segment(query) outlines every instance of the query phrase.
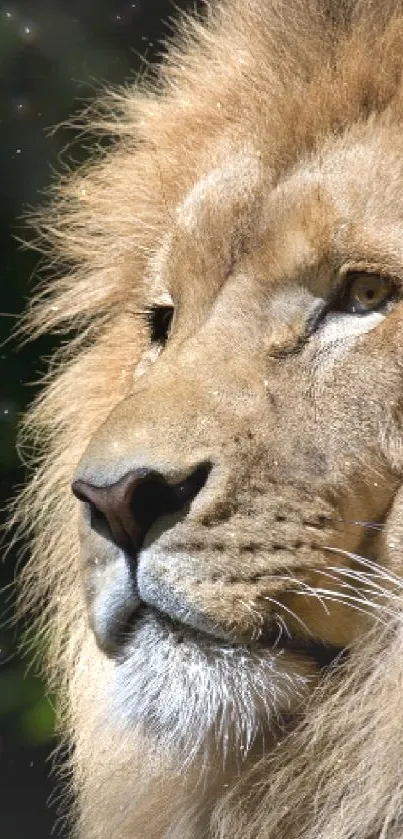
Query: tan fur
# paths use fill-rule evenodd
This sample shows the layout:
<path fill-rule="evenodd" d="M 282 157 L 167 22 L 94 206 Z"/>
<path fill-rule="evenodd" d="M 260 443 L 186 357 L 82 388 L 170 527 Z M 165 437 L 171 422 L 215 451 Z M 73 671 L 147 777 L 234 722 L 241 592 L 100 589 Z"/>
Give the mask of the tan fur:
<path fill-rule="evenodd" d="M 314 298 L 326 298 L 344 271 L 365 269 L 403 279 L 403 139 L 402 134 L 403 4 L 397 0 L 224 0 L 209 6 L 205 23 L 186 21 L 156 80 L 111 95 L 91 118 L 93 127 L 115 134 L 114 147 L 57 187 L 56 201 L 38 224 L 61 268 L 34 302 L 27 327 L 31 332 L 75 330 L 77 337 L 64 345 L 26 428 L 42 458 L 18 508 L 35 547 L 24 581 L 24 604 L 36 608 L 50 647 L 50 675 L 60 697 L 62 726 L 72 745 L 73 786 L 78 803 L 74 830 L 83 839 L 398 839 L 403 833 L 401 762 L 403 757 L 402 476 L 402 302 L 394 302 L 385 318 L 357 322 L 358 334 L 334 341 L 329 320 L 306 340 L 306 312 Z M 184 520 L 164 532 L 139 558 L 138 579 L 147 602 L 184 624 L 181 633 L 152 612 L 134 629 L 124 661 L 110 658 L 98 649 L 92 632 L 94 556 L 108 552 L 94 533 L 79 542 L 80 509 L 69 488 L 76 468 L 107 483 L 138 463 L 183 476 L 205 458 L 214 464 L 211 475 Z M 152 358 L 144 311 L 170 294 L 177 308 L 170 340 L 157 358 Z M 351 651 L 325 671 L 307 653 L 276 649 L 275 634 L 286 633 Z"/>

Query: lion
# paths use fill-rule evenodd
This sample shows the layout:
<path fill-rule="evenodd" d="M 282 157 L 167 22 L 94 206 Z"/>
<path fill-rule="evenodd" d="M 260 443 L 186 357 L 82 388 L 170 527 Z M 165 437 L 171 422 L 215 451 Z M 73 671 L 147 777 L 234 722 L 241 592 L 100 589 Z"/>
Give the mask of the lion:
<path fill-rule="evenodd" d="M 115 138 L 91 162 L 63 179 L 38 225 L 55 274 L 34 300 L 25 327 L 32 335 L 52 330 L 65 336 L 26 426 L 40 460 L 18 507 L 34 549 L 24 577 L 24 608 L 35 611 L 48 646 L 50 683 L 59 695 L 60 724 L 70 751 L 72 835 L 87 839 L 400 839 L 403 834 L 403 557 L 403 301 L 403 2 L 396 0 L 220 0 L 208 4 L 203 18 L 185 17 L 156 75 L 109 95 L 92 113 L 89 127 Z"/>

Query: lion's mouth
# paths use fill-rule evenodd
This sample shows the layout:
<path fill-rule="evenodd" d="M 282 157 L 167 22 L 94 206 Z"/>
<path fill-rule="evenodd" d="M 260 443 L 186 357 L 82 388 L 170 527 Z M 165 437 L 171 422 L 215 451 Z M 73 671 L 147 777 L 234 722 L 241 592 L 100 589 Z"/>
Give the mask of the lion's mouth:
<path fill-rule="evenodd" d="M 221 635 L 195 628 L 177 620 L 147 604 L 142 604 L 136 615 L 136 624 L 143 624 L 150 620 L 157 623 L 165 633 L 169 635 L 176 644 L 191 642 L 205 649 L 224 651 L 243 648 L 245 652 L 263 650 L 276 654 L 287 652 L 313 660 L 321 670 L 328 667 L 346 655 L 346 650 L 341 647 L 325 644 L 316 639 L 303 638 L 284 633 L 280 635 L 270 628 L 257 639 L 250 641 L 243 639 L 225 638 Z M 133 624 L 130 628 L 126 628 L 126 639 L 133 636 L 137 628 Z"/>
<path fill-rule="evenodd" d="M 279 637 L 275 637 L 270 631 L 266 638 L 264 635 L 259 641 L 259 645 L 274 650 L 279 649 L 303 655 L 316 661 L 320 668 L 328 667 L 338 659 L 345 656 L 346 652 L 345 648 L 322 643 L 319 640 L 313 639 L 302 638 L 294 636 L 288 636 L 284 633 Z"/>
<path fill-rule="evenodd" d="M 259 634 L 237 631 L 212 620 L 204 611 L 193 607 L 183 599 L 164 596 L 165 592 L 156 586 L 133 585 L 133 579 L 124 554 L 120 552 L 106 581 L 107 585 L 101 585 L 100 591 L 89 603 L 89 619 L 99 647 L 108 657 L 123 659 L 135 640 L 138 628 L 150 622 L 158 624 L 163 635 L 170 637 L 173 643 L 189 642 L 202 648 L 220 651 L 242 649 L 249 651 L 266 651 L 274 656 L 286 652 L 315 662 L 320 668 L 327 667 L 343 654 L 343 647 L 326 644 L 313 636 L 299 634 L 293 629 L 281 628 L 275 616 L 266 616 L 266 621 Z M 147 583 L 153 578 L 146 574 Z"/>
<path fill-rule="evenodd" d="M 154 621 L 176 643 L 186 640 L 205 648 L 259 651 L 265 650 L 273 655 L 286 652 L 315 661 L 319 667 L 327 667 L 344 652 L 342 648 L 324 643 L 313 636 L 303 635 L 280 625 L 276 615 L 266 615 L 265 622 L 257 636 L 256 625 L 248 630 L 244 622 L 242 631 L 226 625 L 218 618 L 212 618 L 200 603 L 177 592 L 174 586 L 164 585 L 156 573 L 150 573 L 147 552 L 153 550 L 153 543 L 145 547 L 140 564 L 137 559 L 134 568 L 132 559 L 123 551 L 112 551 L 101 566 L 97 565 L 95 574 L 91 575 L 88 600 L 90 625 L 95 635 L 99 648 L 111 658 L 125 657 L 126 651 L 133 643 L 138 627 L 150 620 Z"/>
<path fill-rule="evenodd" d="M 182 597 L 176 596 L 155 585 L 152 576 L 146 574 L 139 585 L 139 579 L 134 584 L 132 572 L 122 551 L 111 561 L 111 568 L 101 569 L 99 592 L 92 592 L 88 600 L 90 625 L 100 649 L 110 658 L 123 659 L 134 643 L 138 628 L 150 621 L 159 626 L 163 635 L 170 638 L 173 644 L 180 644 L 183 640 L 201 648 L 219 651 L 242 649 L 247 653 L 265 650 L 273 656 L 284 653 L 314 661 L 319 668 L 329 667 L 343 652 L 343 648 L 325 643 L 313 636 L 299 634 L 293 629 L 281 629 L 275 615 L 266 615 L 266 622 L 257 636 L 255 627 L 250 632 L 235 630 L 208 616 L 204 610 L 192 605 Z"/>

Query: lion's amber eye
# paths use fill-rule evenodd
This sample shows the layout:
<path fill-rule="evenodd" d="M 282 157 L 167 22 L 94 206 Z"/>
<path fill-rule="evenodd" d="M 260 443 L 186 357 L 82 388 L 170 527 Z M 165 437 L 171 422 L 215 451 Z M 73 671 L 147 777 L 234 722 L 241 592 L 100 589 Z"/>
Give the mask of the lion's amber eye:
<path fill-rule="evenodd" d="M 366 272 L 354 273 L 350 274 L 340 302 L 340 309 L 349 313 L 356 314 L 364 314 L 379 309 L 393 296 L 396 291 L 396 284 L 391 277 L 379 274 Z"/>
<path fill-rule="evenodd" d="M 157 343 L 164 346 L 168 340 L 175 308 L 171 306 L 157 306 L 149 309 L 146 314 L 150 329 L 151 336 L 151 340 L 153 343 Z"/>

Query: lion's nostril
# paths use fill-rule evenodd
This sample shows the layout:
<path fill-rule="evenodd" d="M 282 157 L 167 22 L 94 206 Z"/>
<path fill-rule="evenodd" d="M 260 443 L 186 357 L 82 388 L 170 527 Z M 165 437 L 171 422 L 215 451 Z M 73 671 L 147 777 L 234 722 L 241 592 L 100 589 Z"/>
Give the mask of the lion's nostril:
<path fill-rule="evenodd" d="M 144 468 L 131 470 L 112 485 L 97 486 L 80 479 L 73 482 L 72 489 L 77 498 L 87 504 L 90 512 L 90 525 L 93 530 L 109 540 L 114 542 L 126 552 L 133 556 L 137 554 L 143 543 L 146 534 L 159 518 L 181 512 L 190 504 L 206 483 L 211 467 L 211 463 L 201 463 L 184 478 L 177 482 L 168 481 L 161 473 Z"/>
<path fill-rule="evenodd" d="M 133 487 L 132 473 L 129 473 L 120 480 L 109 486 L 96 486 L 80 479 L 73 482 L 72 487 L 73 492 L 77 498 L 88 505 L 90 525 L 93 530 L 116 544 L 128 552 L 132 552 L 134 548 L 138 546 L 140 538 L 140 528 L 130 511 L 130 500 Z"/>
<path fill-rule="evenodd" d="M 89 521 L 91 529 L 103 537 L 110 541 L 114 541 L 113 535 L 107 518 L 92 502 L 87 502 L 89 514 Z"/>

